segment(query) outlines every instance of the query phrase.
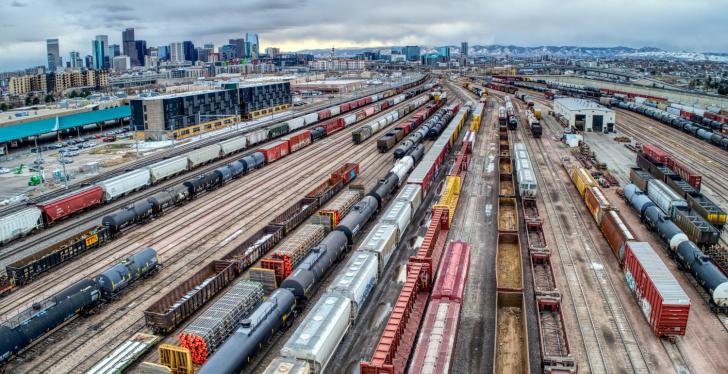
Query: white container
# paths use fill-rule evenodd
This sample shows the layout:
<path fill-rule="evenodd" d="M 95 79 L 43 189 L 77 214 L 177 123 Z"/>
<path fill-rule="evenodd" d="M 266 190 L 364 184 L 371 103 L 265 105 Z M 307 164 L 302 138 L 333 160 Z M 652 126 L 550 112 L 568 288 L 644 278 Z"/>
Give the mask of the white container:
<path fill-rule="evenodd" d="M 305 126 L 305 121 L 303 116 L 302 116 L 294 118 L 288 121 L 289 128 L 291 131 L 299 129 Z"/>
<path fill-rule="evenodd" d="M 412 210 L 409 203 L 402 201 L 394 201 L 389 206 L 379 223 L 387 223 L 396 225 L 398 229 L 397 238 L 401 239 L 411 219 Z"/>
<path fill-rule="evenodd" d="M 248 146 L 261 143 L 267 140 L 267 130 L 265 129 L 261 129 L 250 133 L 246 135 L 247 141 Z"/>
<path fill-rule="evenodd" d="M 662 182 L 656 179 L 650 179 L 647 186 L 648 196 L 659 208 L 669 216 L 674 217 L 673 209 L 686 208 L 688 207 L 687 201 L 681 197 L 668 186 Z"/>
<path fill-rule="evenodd" d="M 357 250 L 359 252 L 370 252 L 375 254 L 378 259 L 378 270 L 380 274 L 382 273 L 392 255 L 398 246 L 397 233 L 398 229 L 396 225 L 384 223 L 379 223 L 374 226 Z"/>
<path fill-rule="evenodd" d="M 344 119 L 345 126 L 348 126 L 356 122 L 356 115 L 354 114 L 350 114 L 352 115 L 345 116 Z"/>
<path fill-rule="evenodd" d="M 304 116 L 305 124 L 305 125 L 309 125 L 318 122 L 318 113 L 316 112 L 312 113 L 311 113 Z"/>
<path fill-rule="evenodd" d="M 151 183 L 155 183 L 158 181 L 185 171 L 188 167 L 188 161 L 187 157 L 182 155 L 158 162 L 147 167 L 151 177 Z"/>
<path fill-rule="evenodd" d="M 42 225 L 42 210 L 32 207 L 9 214 L 11 215 L 0 218 L 0 241 L 4 244 L 29 233 Z"/>
<path fill-rule="evenodd" d="M 421 186 L 413 184 L 409 184 L 402 188 L 400 192 L 397 196 L 395 200 L 405 201 L 410 204 L 413 213 L 417 210 L 421 203 L 422 196 L 421 195 Z M 404 158 L 412 158 L 408 156 Z"/>
<path fill-rule="evenodd" d="M 339 114 L 340 114 L 340 106 L 335 106 L 330 108 L 331 116 L 335 116 Z"/>
<path fill-rule="evenodd" d="M 150 171 L 147 168 L 136 170 L 99 182 L 98 184 L 104 191 L 104 200 L 108 201 L 136 190 L 143 188 L 151 183 L 151 176 Z"/>
<path fill-rule="evenodd" d="M 414 165 L 414 160 L 410 157 L 403 157 L 397 161 L 391 171 L 398 176 L 399 180 L 399 184 L 404 183 L 409 172 L 413 169 Z"/>
<path fill-rule="evenodd" d="M 280 351 L 280 356 L 300 359 L 308 362 L 311 366 L 314 373 L 323 373 L 337 347 L 347 332 L 350 325 L 351 302 L 348 298 L 336 295 L 331 295 L 327 293 L 322 296 Z"/>
<path fill-rule="evenodd" d="M 225 156 L 238 151 L 245 149 L 247 146 L 247 139 L 244 135 L 239 137 L 237 137 L 223 141 L 219 143 L 221 147 L 222 153 Z"/>
<path fill-rule="evenodd" d="M 362 252 L 356 251 L 342 270 L 338 274 L 328 289 L 329 293 L 346 297 L 352 301 L 351 306 L 351 319 L 354 320 L 358 316 L 358 312 L 366 302 L 371 291 L 376 285 L 378 281 L 378 276 L 379 262 L 376 254 L 368 252 Z"/>
<path fill-rule="evenodd" d="M 219 144 L 213 144 L 202 148 L 191 151 L 187 153 L 188 161 L 189 159 L 190 168 L 194 168 L 200 165 L 211 161 L 220 157 L 221 148 Z"/>

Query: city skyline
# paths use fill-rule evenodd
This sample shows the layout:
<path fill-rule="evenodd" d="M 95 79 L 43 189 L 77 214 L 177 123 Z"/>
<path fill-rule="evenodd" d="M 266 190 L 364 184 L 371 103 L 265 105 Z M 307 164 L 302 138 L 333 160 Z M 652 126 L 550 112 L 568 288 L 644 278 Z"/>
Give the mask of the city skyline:
<path fill-rule="evenodd" d="M 546 1 L 523 1 L 506 5 L 483 1 L 454 1 L 448 4 L 450 11 L 443 13 L 439 1 L 404 1 L 393 4 L 377 0 L 363 4 L 342 4 L 326 0 L 300 1 L 223 1 L 208 5 L 182 1 L 171 10 L 165 5 L 131 0 L 122 5 L 96 3 L 85 0 L 69 4 L 47 1 L 32 3 L 14 0 L 0 16 L 5 33 L 0 45 L 0 70 L 6 71 L 46 63 L 45 39 L 60 39 L 60 56 L 67 56 L 72 50 L 87 55 L 93 35 L 109 35 L 109 43 L 123 45 L 121 34 L 126 28 L 135 28 L 135 39 L 147 41 L 147 46 L 157 46 L 189 40 L 198 45 L 212 41 L 217 46 L 224 45 L 228 39 L 245 38 L 245 31 L 261 34 L 261 52 L 267 47 L 276 47 L 285 52 L 307 49 L 369 47 L 412 44 L 433 46 L 458 43 L 465 39 L 471 44 L 509 44 L 526 46 L 555 45 L 654 47 L 675 51 L 714 52 L 728 51 L 728 41 L 713 36 L 726 34 L 728 26 L 719 18 L 728 11 L 728 5 L 712 1 L 676 1 L 668 3 L 651 0 L 637 4 L 623 0 L 613 1 L 608 7 L 594 0 L 560 2 L 558 7 Z M 380 14 L 376 10 L 387 4 L 387 14 Z M 357 15 L 345 20 L 331 15 Z M 231 21 L 221 23 L 220 14 Z M 33 22 L 21 22 L 32 17 Z"/>

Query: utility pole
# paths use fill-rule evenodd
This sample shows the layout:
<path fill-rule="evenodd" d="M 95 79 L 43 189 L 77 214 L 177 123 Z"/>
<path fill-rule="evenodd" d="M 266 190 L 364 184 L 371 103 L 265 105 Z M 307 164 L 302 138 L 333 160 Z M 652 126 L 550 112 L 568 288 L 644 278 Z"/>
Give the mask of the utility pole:
<path fill-rule="evenodd" d="M 64 155 L 66 153 L 60 152 L 59 153 L 59 160 L 62 165 L 63 171 L 63 175 L 64 189 L 68 190 L 68 177 L 67 173 L 65 160 Z"/>

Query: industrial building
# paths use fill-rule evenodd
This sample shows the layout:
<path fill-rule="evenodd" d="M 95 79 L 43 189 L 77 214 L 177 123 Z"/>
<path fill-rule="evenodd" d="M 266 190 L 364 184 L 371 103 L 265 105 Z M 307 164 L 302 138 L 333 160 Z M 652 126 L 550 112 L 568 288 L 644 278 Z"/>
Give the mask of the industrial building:
<path fill-rule="evenodd" d="M 319 81 L 303 82 L 294 84 L 294 90 L 299 92 L 308 91 L 319 91 L 325 93 L 343 93 L 352 92 L 363 87 L 367 83 L 363 80 L 317 80 Z"/>
<path fill-rule="evenodd" d="M 559 98 L 554 100 L 554 111 L 557 115 L 566 119 L 569 128 L 589 132 L 603 132 L 605 133 L 614 131 L 615 117 L 615 112 L 611 109 L 605 107 L 595 102 L 589 100 L 572 98 Z"/>
<path fill-rule="evenodd" d="M 241 85 L 237 83 L 225 83 L 222 89 L 181 93 L 170 95 L 148 97 L 131 100 L 132 124 L 137 134 L 137 138 L 158 140 L 169 139 L 181 139 L 229 126 L 243 119 L 252 119 L 271 114 L 290 108 L 292 100 L 289 82 L 253 85 Z"/>

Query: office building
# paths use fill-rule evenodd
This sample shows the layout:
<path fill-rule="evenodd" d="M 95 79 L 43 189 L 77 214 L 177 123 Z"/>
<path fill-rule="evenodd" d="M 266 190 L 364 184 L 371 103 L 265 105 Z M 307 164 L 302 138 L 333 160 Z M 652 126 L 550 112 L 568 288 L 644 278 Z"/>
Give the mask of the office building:
<path fill-rule="evenodd" d="M 158 46 L 157 49 L 157 56 L 160 61 L 165 60 L 169 60 L 170 58 L 170 46 Z"/>
<path fill-rule="evenodd" d="M 269 47 L 265 49 L 265 54 L 270 58 L 274 58 L 280 55 L 280 50 L 279 48 Z"/>
<path fill-rule="evenodd" d="M 86 55 L 84 59 L 84 64 L 87 70 L 88 69 L 93 69 L 94 64 L 94 60 L 92 55 Z"/>
<path fill-rule="evenodd" d="M 245 40 L 247 44 L 248 50 L 246 57 L 257 59 L 259 56 L 259 41 L 258 34 L 254 33 L 246 33 Z"/>
<path fill-rule="evenodd" d="M 47 39 L 47 65 L 49 73 L 63 68 L 62 61 L 60 54 L 59 45 L 59 39 Z"/>
<path fill-rule="evenodd" d="M 248 57 L 248 53 L 247 52 L 249 49 L 247 43 L 245 39 L 229 39 L 229 41 L 228 45 L 230 45 L 234 46 L 235 50 L 235 54 L 234 58 L 242 59 L 243 58 Z"/>
<path fill-rule="evenodd" d="M 450 47 L 448 46 L 443 46 L 445 47 L 441 47 L 437 48 L 438 55 L 443 58 L 443 62 L 446 62 L 450 60 Z"/>
<path fill-rule="evenodd" d="M 132 58 L 132 61 L 136 61 L 136 65 L 132 65 L 135 66 L 144 66 L 144 58 L 147 54 L 147 50 L 146 41 L 142 40 L 135 40 L 135 52 L 136 54 L 134 58 Z"/>
<path fill-rule="evenodd" d="M 229 61 L 234 59 L 237 58 L 237 52 L 238 50 L 236 46 L 232 44 L 225 44 L 227 45 L 222 45 L 219 50 L 220 60 L 221 61 Z"/>
<path fill-rule="evenodd" d="M 406 55 L 407 61 L 419 61 L 420 57 L 421 51 L 419 46 L 406 46 L 403 51 L 403 54 Z"/>
<path fill-rule="evenodd" d="M 69 55 L 69 59 L 70 67 L 74 69 L 79 69 L 84 67 L 83 61 L 80 56 L 80 53 L 76 51 L 72 51 Z"/>
<path fill-rule="evenodd" d="M 116 72 L 125 72 L 131 69 L 131 60 L 129 56 L 122 55 L 120 56 L 113 57 L 113 70 Z"/>
<path fill-rule="evenodd" d="M 460 52 L 462 56 L 467 56 L 468 54 L 468 43 L 466 42 L 462 42 L 461 44 L 461 48 Z"/>
<path fill-rule="evenodd" d="M 95 40 L 92 41 L 93 67 L 94 69 L 99 70 L 104 70 L 107 66 L 106 61 L 108 60 L 106 55 L 107 47 L 108 37 L 104 35 L 98 35 Z"/>
<path fill-rule="evenodd" d="M 198 61 L 207 62 L 208 60 L 209 50 L 205 48 L 200 47 L 196 47 L 195 50 L 196 55 Z"/>
<path fill-rule="evenodd" d="M 111 44 L 110 46 L 109 44 L 108 53 L 110 58 L 111 58 L 122 55 L 120 45 L 116 44 Z"/>
<path fill-rule="evenodd" d="M 173 62 L 184 62 L 185 60 L 184 50 L 183 47 L 183 43 L 175 42 L 176 43 L 171 43 L 169 46 L 169 60 Z"/>
<path fill-rule="evenodd" d="M 195 50 L 194 44 L 190 41 L 183 41 L 182 45 L 184 57 L 184 61 L 189 61 L 194 63 L 197 60 Z"/>
<path fill-rule="evenodd" d="M 135 48 L 135 35 L 134 28 L 128 28 L 122 32 L 122 54 L 128 56 L 132 59 L 132 63 L 134 63 L 134 59 L 137 55 Z"/>

